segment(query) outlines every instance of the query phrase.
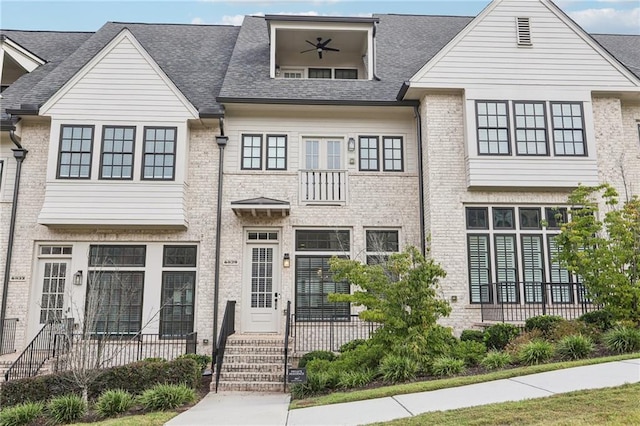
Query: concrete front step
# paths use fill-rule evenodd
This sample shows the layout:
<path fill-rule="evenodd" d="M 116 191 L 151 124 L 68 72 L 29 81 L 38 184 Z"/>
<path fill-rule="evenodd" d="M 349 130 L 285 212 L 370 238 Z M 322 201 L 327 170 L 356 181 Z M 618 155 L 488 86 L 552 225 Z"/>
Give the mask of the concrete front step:
<path fill-rule="evenodd" d="M 218 390 L 219 392 L 226 391 L 233 391 L 256 392 L 284 392 L 284 386 L 283 382 L 278 383 L 270 382 L 253 382 L 249 383 L 231 382 L 222 381 L 219 383 Z M 215 385 L 212 381 L 212 388 L 213 390 Z"/>
<path fill-rule="evenodd" d="M 224 359 L 224 365 L 235 364 L 284 364 L 284 355 L 259 355 L 251 354 L 247 355 L 239 354 L 231 355 L 225 354 Z"/>
<path fill-rule="evenodd" d="M 233 381 L 240 382 L 282 382 L 284 378 L 284 373 L 283 371 L 271 373 L 251 372 L 232 372 L 224 371 L 224 367 L 220 376 L 221 380 L 229 382 Z"/>
<path fill-rule="evenodd" d="M 257 338 L 246 337 L 242 336 L 234 338 L 232 336 L 227 339 L 227 346 L 232 345 L 242 345 L 271 346 L 284 347 L 284 338 L 267 338 L 263 337 Z"/>
<path fill-rule="evenodd" d="M 227 345 L 225 349 L 225 355 L 244 354 L 284 354 L 284 350 L 283 347 L 261 346 L 247 346 L 249 345 L 237 346 L 233 345 L 231 346 Z"/>
<path fill-rule="evenodd" d="M 223 364 L 223 371 L 230 372 L 248 372 L 271 373 L 278 373 L 284 371 L 284 360 L 280 363 L 235 363 Z"/>

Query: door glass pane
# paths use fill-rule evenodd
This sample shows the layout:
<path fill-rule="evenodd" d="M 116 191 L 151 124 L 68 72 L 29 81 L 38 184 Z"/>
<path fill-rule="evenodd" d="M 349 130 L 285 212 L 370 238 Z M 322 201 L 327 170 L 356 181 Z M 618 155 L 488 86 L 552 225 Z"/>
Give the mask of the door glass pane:
<path fill-rule="evenodd" d="M 327 169 L 341 169 L 341 152 L 340 145 L 341 145 L 340 141 L 327 141 Z"/>
<path fill-rule="evenodd" d="M 50 320 L 58 320 L 62 318 L 64 291 L 66 282 L 67 268 L 66 262 L 46 262 L 44 266 L 44 272 L 42 280 L 42 292 L 40 318 L 40 323 L 44 323 Z"/>
<path fill-rule="evenodd" d="M 308 170 L 319 169 L 319 141 L 315 140 L 306 140 L 305 143 L 305 168 Z"/>
<path fill-rule="evenodd" d="M 251 308 L 271 308 L 273 297 L 273 248 L 269 247 L 252 247 L 251 282 Z"/>

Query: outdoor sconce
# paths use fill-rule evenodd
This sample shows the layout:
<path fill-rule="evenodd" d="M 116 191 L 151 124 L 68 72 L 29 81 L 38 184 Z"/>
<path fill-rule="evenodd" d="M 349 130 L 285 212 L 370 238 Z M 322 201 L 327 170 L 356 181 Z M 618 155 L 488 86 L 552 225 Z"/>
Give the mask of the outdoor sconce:
<path fill-rule="evenodd" d="M 82 285 L 83 281 L 83 272 L 80 270 L 78 270 L 73 276 L 73 284 L 77 286 L 78 286 Z"/>
<path fill-rule="evenodd" d="M 275 75 L 278 76 L 280 76 L 280 66 L 276 65 L 275 71 Z"/>
<path fill-rule="evenodd" d="M 348 149 L 350 152 L 355 151 L 355 139 L 351 137 L 351 138 L 348 139 Z"/>
<path fill-rule="evenodd" d="M 283 267 L 285 268 L 289 268 L 290 266 L 290 257 L 289 253 L 285 253 L 283 259 Z"/>
<path fill-rule="evenodd" d="M 225 147 L 228 141 L 228 137 L 226 136 L 216 136 L 216 143 L 217 143 L 219 147 Z"/>

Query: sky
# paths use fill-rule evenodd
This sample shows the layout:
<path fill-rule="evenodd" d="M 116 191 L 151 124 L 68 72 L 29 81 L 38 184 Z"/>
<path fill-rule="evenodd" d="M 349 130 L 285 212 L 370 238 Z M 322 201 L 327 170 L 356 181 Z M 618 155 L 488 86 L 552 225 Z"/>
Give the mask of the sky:
<path fill-rule="evenodd" d="M 127 22 L 240 25 L 244 15 L 287 14 L 343 16 L 368 16 L 372 13 L 418 14 L 475 16 L 488 4 L 490 0 L 416 0 L 412 1 L 372 0 L 300 0 L 296 1 L 272 0 L 184 0 L 180 1 L 148 0 L 127 1 L 103 0 L 75 0 L 71 1 L 49 0 L 0 0 L 0 27 L 4 29 L 74 31 L 97 31 L 106 21 Z M 571 0 L 556 0 L 556 4 L 589 33 L 640 34 L 640 0 L 597 0 L 593 1 Z"/>

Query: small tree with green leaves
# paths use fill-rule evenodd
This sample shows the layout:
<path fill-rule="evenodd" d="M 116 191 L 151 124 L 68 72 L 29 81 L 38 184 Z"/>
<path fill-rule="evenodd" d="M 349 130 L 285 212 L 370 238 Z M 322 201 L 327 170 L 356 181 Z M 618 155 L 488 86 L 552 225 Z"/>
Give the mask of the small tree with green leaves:
<path fill-rule="evenodd" d="M 607 184 L 594 187 L 580 186 L 567 198 L 571 205 L 569 222 L 562 225 L 562 233 L 555 238 L 560 249 L 557 257 L 568 270 L 578 275 L 587 289 L 588 295 L 595 303 L 600 304 L 618 320 L 630 320 L 640 324 L 640 199 L 636 196 L 619 205 L 617 190 Z M 607 207 L 607 212 L 601 212 L 599 208 L 599 198 Z"/>
<path fill-rule="evenodd" d="M 400 348 L 403 352 L 419 355 L 428 347 L 433 348 L 446 343 L 442 328 L 437 325 L 437 319 L 448 316 L 451 311 L 449 303 L 438 295 L 439 281 L 447 275 L 444 269 L 430 257 L 425 258 L 415 247 L 409 247 L 403 252 L 390 255 L 386 262 L 370 265 L 354 260 L 333 258 L 331 262 L 331 267 L 336 281 L 345 280 L 358 288 L 351 294 L 331 294 L 330 300 L 338 302 L 349 302 L 355 305 L 367 307 L 359 315 L 361 319 L 382 324 L 373 337 L 385 344 L 394 353 Z"/>

